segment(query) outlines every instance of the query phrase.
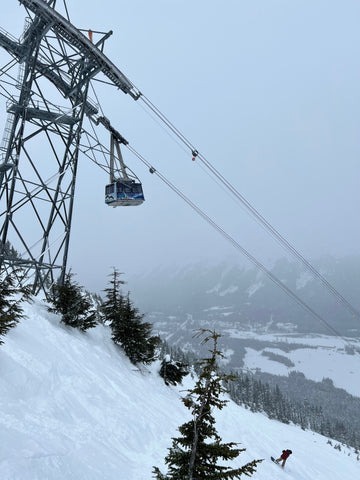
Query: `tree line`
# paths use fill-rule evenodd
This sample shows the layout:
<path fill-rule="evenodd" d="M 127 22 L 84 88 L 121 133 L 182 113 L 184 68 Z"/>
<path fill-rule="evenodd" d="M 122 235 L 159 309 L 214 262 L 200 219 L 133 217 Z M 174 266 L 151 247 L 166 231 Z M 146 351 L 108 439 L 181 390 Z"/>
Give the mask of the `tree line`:
<path fill-rule="evenodd" d="M 113 342 L 121 348 L 133 364 L 141 363 L 147 364 L 152 362 L 155 358 L 157 348 L 161 342 L 160 338 L 152 333 L 152 325 L 144 320 L 144 316 L 134 305 L 130 297 L 130 292 L 124 294 L 121 287 L 124 283 L 120 278 L 119 272 L 115 268 L 110 277 L 109 285 L 105 290 L 105 299 L 93 298 L 75 281 L 71 272 L 66 275 L 63 284 L 55 283 L 49 289 L 46 299 L 49 311 L 60 315 L 60 321 L 66 325 L 84 332 L 100 323 L 108 325 L 111 329 Z M 0 278 L 0 344 L 3 343 L 3 338 L 11 328 L 15 327 L 23 317 L 23 302 L 31 300 L 31 285 L 23 286 L 19 278 L 19 270 L 10 274 L 3 273 Z"/>
<path fill-rule="evenodd" d="M 289 397 L 282 392 L 277 384 L 273 386 L 243 372 L 240 372 L 235 375 L 234 379 L 229 386 L 230 396 L 237 404 L 242 405 L 254 412 L 264 412 L 271 419 L 275 419 L 287 424 L 292 423 L 300 426 L 303 430 L 308 429 L 338 441 L 348 446 L 354 447 L 356 450 L 360 450 L 360 435 L 354 423 L 340 420 L 334 415 L 330 415 L 321 405 L 317 405 L 304 398 L 300 401 Z"/>

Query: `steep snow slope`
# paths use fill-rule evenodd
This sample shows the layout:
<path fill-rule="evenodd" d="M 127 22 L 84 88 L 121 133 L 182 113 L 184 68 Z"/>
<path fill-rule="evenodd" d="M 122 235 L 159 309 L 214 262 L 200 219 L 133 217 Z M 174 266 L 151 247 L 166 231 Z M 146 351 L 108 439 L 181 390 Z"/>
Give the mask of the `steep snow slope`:
<path fill-rule="evenodd" d="M 189 418 L 189 413 L 179 398 L 192 379 L 186 379 L 186 384 L 178 388 L 166 387 L 156 372 L 157 365 L 153 365 L 150 373 L 139 372 L 111 342 L 108 330 L 102 326 L 83 334 L 59 324 L 59 318 L 47 312 L 45 305 L 38 301 L 24 308 L 28 318 L 9 333 L 0 349 L 0 480 L 150 480 L 153 464 L 163 468 L 163 460 L 171 443 L 171 437 L 177 435 L 177 427 Z M 335 450 L 324 437 L 273 421 L 260 414 L 254 414 L 230 402 L 224 410 L 216 414 L 218 431 L 225 441 L 238 441 L 248 450 L 240 456 L 234 466 L 241 465 L 255 458 L 264 458 L 253 479 L 337 480 L 357 477 L 360 465 L 353 452 L 342 447 L 342 451 Z M 278 455 L 283 448 L 291 448 L 294 452 L 284 470 L 269 461 L 269 455 Z"/>

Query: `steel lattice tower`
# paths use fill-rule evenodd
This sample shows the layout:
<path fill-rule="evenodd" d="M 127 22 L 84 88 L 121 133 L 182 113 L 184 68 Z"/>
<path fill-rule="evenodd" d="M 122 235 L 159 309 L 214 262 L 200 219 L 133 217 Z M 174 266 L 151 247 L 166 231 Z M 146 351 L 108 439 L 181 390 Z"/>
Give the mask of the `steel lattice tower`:
<path fill-rule="evenodd" d="M 0 28 L 0 44 L 10 55 L 12 60 L 0 70 L 0 80 L 1 94 L 6 96 L 8 117 L 0 153 L 0 270 L 12 271 L 21 267 L 32 280 L 34 291 L 44 290 L 57 279 L 63 280 L 67 262 L 80 142 L 85 114 L 95 122 L 106 124 L 98 114 L 98 107 L 88 99 L 89 81 L 101 72 L 115 86 L 136 99 L 141 95 L 131 83 L 102 52 L 104 42 L 112 32 L 103 35 L 96 44 L 92 44 L 92 38 L 81 32 L 55 10 L 55 1 L 31 0 L 19 0 L 29 14 L 23 36 L 18 41 Z M 11 73 L 15 67 L 19 70 L 17 77 Z M 9 83 L 16 88 L 10 91 Z"/>

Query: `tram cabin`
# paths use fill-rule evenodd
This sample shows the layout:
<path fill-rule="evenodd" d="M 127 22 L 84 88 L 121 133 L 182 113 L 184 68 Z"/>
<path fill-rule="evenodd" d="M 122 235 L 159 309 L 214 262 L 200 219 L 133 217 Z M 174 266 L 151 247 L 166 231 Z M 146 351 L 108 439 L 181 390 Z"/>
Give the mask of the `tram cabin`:
<path fill-rule="evenodd" d="M 115 207 L 120 206 L 135 206 L 140 205 L 145 201 L 141 183 L 137 182 L 133 180 L 126 179 L 122 179 L 117 181 L 110 184 L 106 185 L 105 190 L 105 202 L 107 205 Z"/>

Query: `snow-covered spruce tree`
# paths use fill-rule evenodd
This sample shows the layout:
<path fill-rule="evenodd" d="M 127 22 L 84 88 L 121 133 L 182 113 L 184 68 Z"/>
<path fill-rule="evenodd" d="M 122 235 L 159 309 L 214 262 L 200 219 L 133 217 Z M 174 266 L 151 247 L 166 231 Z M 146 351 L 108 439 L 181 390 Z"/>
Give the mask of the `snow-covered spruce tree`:
<path fill-rule="evenodd" d="M 29 301 L 31 295 L 30 290 L 31 286 L 23 286 L 19 285 L 18 281 L 21 276 L 19 278 L 19 272 L 14 272 L 11 274 L 6 274 L 5 272 L 0 275 L 0 340 L 0 344 L 4 343 L 1 339 L 4 335 L 6 335 L 11 328 L 15 327 L 23 316 L 23 310 L 21 304 L 25 301 Z"/>
<path fill-rule="evenodd" d="M 189 374 L 189 366 L 182 362 L 172 359 L 168 353 L 163 359 L 161 365 L 160 372 L 159 370 L 159 375 L 163 378 L 166 385 L 173 384 L 171 385 L 181 384 L 183 377 Z"/>
<path fill-rule="evenodd" d="M 67 325 L 78 329 L 82 331 L 95 327 L 97 323 L 96 318 L 96 312 L 92 304 L 83 292 L 82 287 L 72 279 L 73 275 L 70 271 L 65 277 L 63 285 L 55 284 L 52 286 L 48 295 L 48 300 L 53 306 L 48 308 L 49 311 L 60 314 L 62 322 Z"/>
<path fill-rule="evenodd" d="M 104 316 L 104 322 L 110 324 L 112 330 L 116 329 L 118 323 L 120 323 L 121 316 L 121 312 L 123 307 L 124 299 L 121 287 L 125 282 L 119 278 L 121 274 L 115 267 L 112 274 L 108 276 L 110 277 L 109 286 L 104 290 L 105 294 L 105 299 L 102 303 L 101 311 Z M 113 338 L 116 344 L 118 341 Z"/>
<path fill-rule="evenodd" d="M 132 363 L 141 363 L 148 364 L 154 361 L 157 347 L 160 343 L 160 338 L 157 336 L 152 336 L 152 324 L 143 320 L 145 314 L 140 314 L 138 309 L 135 307 L 130 299 L 130 294 L 128 293 L 124 301 L 123 312 L 124 337 L 122 343 L 122 347 Z"/>
<path fill-rule="evenodd" d="M 4 253 L 7 257 L 11 257 L 14 259 L 21 259 L 21 257 L 18 251 L 13 247 L 9 241 L 6 241 L 5 244 L 2 244 L 2 249 Z M 19 270 L 17 270 L 17 273 L 19 273 Z"/>
<path fill-rule="evenodd" d="M 130 298 L 130 292 L 125 297 L 121 291 L 121 285 L 125 283 L 119 279 L 119 273 L 115 268 L 111 277 L 110 286 L 105 290 L 106 294 L 106 299 L 103 303 L 102 311 L 105 316 L 105 321 L 108 322 L 112 331 L 112 339 L 117 345 L 121 346 L 132 363 L 139 363 L 150 364 L 155 358 L 155 353 L 160 341 L 159 337 L 151 335 L 152 327 L 150 323 L 143 321 L 144 315 L 139 313 L 139 311 L 133 304 Z"/>
<path fill-rule="evenodd" d="M 168 474 L 163 474 L 158 467 L 153 467 L 154 478 L 158 480 L 217 480 L 238 479 L 242 474 L 250 476 L 255 472 L 257 464 L 263 460 L 254 460 L 239 468 L 234 469 L 218 464 L 219 460 L 229 461 L 234 459 L 246 449 L 237 449 L 237 442 L 223 443 L 215 427 L 215 419 L 212 413 L 214 408 L 221 410 L 227 402 L 221 396 L 227 391 L 222 384 L 230 381 L 233 377 L 219 372 L 216 359 L 224 357 L 216 346 L 220 335 L 213 331 L 201 330 L 198 335 L 206 335 L 202 343 L 206 343 L 212 339 L 214 347 L 210 350 L 211 356 L 201 361 L 199 378 L 194 387 L 182 400 L 186 407 L 191 410 L 193 419 L 179 427 L 180 437 L 172 438 L 172 445 L 165 459 L 168 469 Z"/>

